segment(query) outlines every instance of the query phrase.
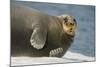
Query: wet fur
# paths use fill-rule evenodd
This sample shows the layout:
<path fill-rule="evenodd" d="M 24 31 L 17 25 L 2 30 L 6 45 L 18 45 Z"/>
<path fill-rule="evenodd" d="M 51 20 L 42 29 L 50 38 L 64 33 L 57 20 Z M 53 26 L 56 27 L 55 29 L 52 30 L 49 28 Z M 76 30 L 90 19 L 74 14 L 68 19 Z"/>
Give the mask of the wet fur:
<path fill-rule="evenodd" d="M 71 44 L 73 41 L 74 36 L 71 36 L 67 34 L 63 31 L 62 22 L 62 20 L 57 17 L 53 16 L 52 16 L 38 12 L 35 11 L 31 9 L 23 7 L 17 6 L 16 8 L 16 4 L 15 6 L 11 7 L 11 56 L 30 56 L 34 57 L 49 56 L 49 52 L 52 50 L 60 47 L 63 48 L 64 51 L 59 55 L 56 57 L 62 57 L 66 52 L 71 45 Z M 42 29 L 46 28 L 47 30 L 46 40 L 45 45 L 42 49 L 38 50 L 31 46 L 30 40 L 31 34 L 32 36 L 33 29 L 32 24 L 36 24 L 36 23 L 40 24 L 41 28 L 44 28 Z M 31 19 L 34 19 L 34 21 L 31 21 Z M 31 14 L 32 13 L 34 14 Z"/>

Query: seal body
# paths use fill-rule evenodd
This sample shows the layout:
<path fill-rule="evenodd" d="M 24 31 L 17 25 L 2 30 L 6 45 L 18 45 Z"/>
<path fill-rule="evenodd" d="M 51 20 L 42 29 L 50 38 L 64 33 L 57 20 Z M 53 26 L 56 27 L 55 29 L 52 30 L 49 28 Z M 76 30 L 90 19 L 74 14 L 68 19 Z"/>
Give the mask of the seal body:
<path fill-rule="evenodd" d="M 62 19 L 59 18 L 55 16 L 51 16 L 40 12 L 36 10 L 23 6 L 14 4 L 15 5 L 11 5 L 11 56 L 29 56 L 36 57 L 49 56 L 62 57 L 68 49 L 73 41 L 74 35 L 73 36 L 69 35 L 65 32 L 64 32 L 62 23 Z M 37 30 L 40 30 L 36 33 L 38 34 L 34 34 Z M 39 44 L 40 45 L 35 45 L 35 44 Z M 37 40 L 36 41 L 36 42 L 33 41 Z M 43 45 L 40 44 L 42 43 Z"/>

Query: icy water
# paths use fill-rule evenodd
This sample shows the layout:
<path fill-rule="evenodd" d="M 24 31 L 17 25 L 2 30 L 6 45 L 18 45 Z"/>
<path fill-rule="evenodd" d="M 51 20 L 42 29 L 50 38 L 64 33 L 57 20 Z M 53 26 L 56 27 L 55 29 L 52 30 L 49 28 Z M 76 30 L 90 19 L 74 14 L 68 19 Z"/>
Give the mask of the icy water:
<path fill-rule="evenodd" d="M 76 36 L 74 42 L 69 50 L 73 52 L 79 53 L 87 56 L 94 57 L 95 55 L 95 6 L 86 5 L 82 5 L 66 4 L 55 4 L 45 3 L 29 2 L 17 2 L 18 4 L 22 4 L 26 6 L 29 6 L 30 7 L 38 10 L 45 13 L 56 16 L 64 14 L 68 14 L 74 16 L 75 16 L 75 17 L 77 21 L 78 26 Z"/>

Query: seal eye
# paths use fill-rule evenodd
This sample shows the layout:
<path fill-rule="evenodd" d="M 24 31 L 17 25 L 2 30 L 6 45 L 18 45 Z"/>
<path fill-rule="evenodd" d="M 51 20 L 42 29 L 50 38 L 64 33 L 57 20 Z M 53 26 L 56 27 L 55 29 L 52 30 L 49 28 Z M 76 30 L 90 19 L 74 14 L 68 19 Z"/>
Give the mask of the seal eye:
<path fill-rule="evenodd" d="M 74 22 L 77 22 L 75 21 L 77 20 L 73 19 Z"/>
<path fill-rule="evenodd" d="M 65 23 L 69 21 L 68 20 L 66 16 L 64 19 Z"/>

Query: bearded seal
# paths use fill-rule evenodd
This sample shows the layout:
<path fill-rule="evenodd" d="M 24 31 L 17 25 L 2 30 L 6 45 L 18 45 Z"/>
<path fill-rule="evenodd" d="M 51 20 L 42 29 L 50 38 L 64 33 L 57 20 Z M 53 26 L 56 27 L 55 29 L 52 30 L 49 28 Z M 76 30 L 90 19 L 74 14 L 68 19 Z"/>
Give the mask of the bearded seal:
<path fill-rule="evenodd" d="M 11 5 L 11 56 L 24 56 L 41 57 L 45 56 L 50 57 L 62 57 L 66 52 L 71 45 L 74 39 L 76 27 L 77 27 L 76 19 L 72 16 L 68 15 L 54 16 L 49 15 L 33 9 L 31 8 L 20 5 L 19 5 L 13 4 L 15 5 Z"/>

